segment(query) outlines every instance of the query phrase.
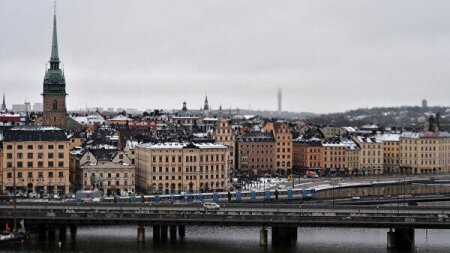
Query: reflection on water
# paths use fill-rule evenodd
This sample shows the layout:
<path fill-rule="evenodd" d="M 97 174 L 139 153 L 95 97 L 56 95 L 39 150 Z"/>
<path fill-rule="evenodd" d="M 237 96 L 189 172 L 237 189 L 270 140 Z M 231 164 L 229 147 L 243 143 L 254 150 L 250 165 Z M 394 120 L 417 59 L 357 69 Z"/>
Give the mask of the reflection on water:
<path fill-rule="evenodd" d="M 387 229 L 357 229 L 335 228 L 298 228 L 298 240 L 296 244 L 286 248 L 263 247 L 259 245 L 259 228 L 239 227 L 186 227 L 186 237 L 183 241 L 171 242 L 156 244 L 152 243 L 152 228 L 146 228 L 146 243 L 137 243 L 137 226 L 127 226 L 125 227 L 80 227 L 74 240 L 68 232 L 66 239 L 59 244 L 58 235 L 54 241 L 39 241 L 38 236 L 33 236 L 31 240 L 22 245 L 18 245 L 12 248 L 1 249 L 2 252 L 45 253 L 43 252 L 104 253 L 122 252 L 127 253 L 144 252 L 167 253 L 230 253 L 237 253 L 241 252 L 252 253 L 286 253 L 290 252 L 315 253 L 319 252 L 328 253 L 388 253 L 395 252 L 386 250 L 386 235 Z M 444 230 L 416 230 L 416 248 L 411 252 L 450 253 L 450 231 Z"/>

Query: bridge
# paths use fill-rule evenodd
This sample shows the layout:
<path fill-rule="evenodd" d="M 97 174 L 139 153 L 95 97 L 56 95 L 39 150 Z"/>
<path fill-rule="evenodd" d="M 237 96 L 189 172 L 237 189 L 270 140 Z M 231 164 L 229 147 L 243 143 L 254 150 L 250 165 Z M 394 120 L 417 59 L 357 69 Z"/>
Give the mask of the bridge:
<path fill-rule="evenodd" d="M 167 240 L 169 230 L 171 239 L 176 238 L 177 234 L 181 237 L 185 237 L 185 226 L 195 225 L 206 226 L 257 226 L 262 228 L 260 232 L 260 241 L 263 246 L 268 244 L 268 227 L 272 232 L 272 244 L 279 243 L 285 244 L 295 241 L 297 237 L 297 227 L 347 227 L 370 228 L 388 228 L 388 247 L 407 248 L 412 247 L 414 243 L 414 229 L 450 229 L 450 207 L 388 206 L 379 207 L 369 206 L 319 206 L 291 204 L 228 204 L 217 210 L 205 210 L 202 206 L 188 205 L 151 205 L 147 203 L 118 203 L 114 204 L 108 203 L 19 203 L 17 207 L 17 219 L 24 220 L 26 225 L 30 227 L 37 227 L 42 237 L 47 230 L 50 237 L 57 226 L 65 235 L 65 229 L 69 226 L 72 233 L 76 233 L 76 227 L 84 225 L 125 225 L 136 224 L 138 228 L 138 241 L 145 241 L 145 226 L 153 226 L 153 238 L 155 242 Z M 13 216 L 12 205 L 1 205 L 0 210 L 0 221 L 11 221 Z"/>

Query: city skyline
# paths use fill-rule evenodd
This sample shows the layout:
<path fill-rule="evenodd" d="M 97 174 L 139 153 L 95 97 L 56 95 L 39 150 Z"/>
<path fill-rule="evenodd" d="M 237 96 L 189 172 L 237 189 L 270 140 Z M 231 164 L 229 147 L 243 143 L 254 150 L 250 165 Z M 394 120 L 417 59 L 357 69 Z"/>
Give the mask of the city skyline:
<path fill-rule="evenodd" d="M 185 100 L 189 109 L 200 109 L 207 92 L 211 108 L 246 108 L 277 111 L 277 88 L 283 89 L 283 108 L 287 111 L 324 113 L 343 111 L 360 107 L 418 105 L 424 97 L 433 104 L 446 105 L 446 82 L 450 77 L 445 71 L 450 64 L 447 56 L 450 48 L 446 42 L 450 32 L 444 25 L 448 18 L 445 11 L 448 3 L 436 2 L 424 4 L 418 1 L 408 1 L 408 12 L 402 12 L 404 5 L 400 3 L 359 1 L 345 7 L 331 2 L 311 3 L 287 1 L 283 5 L 270 2 L 240 2 L 233 5 L 217 2 L 213 4 L 201 1 L 187 3 L 179 2 L 170 4 L 144 1 L 127 4 L 117 1 L 86 3 L 81 2 L 58 2 L 58 25 L 60 56 L 66 71 L 69 110 L 90 107 L 116 107 L 145 109 L 150 108 L 180 109 Z M 21 3 L 1 3 L 0 28 L 9 38 L 0 42 L 0 64 L 4 70 L 0 74 L 0 81 L 6 93 L 9 106 L 25 100 L 35 102 L 42 102 L 42 78 L 50 53 L 53 1 L 39 2 L 29 1 L 25 9 Z M 314 15 L 324 12 L 330 14 L 320 20 Z M 394 87 L 407 84 L 409 89 Z"/>

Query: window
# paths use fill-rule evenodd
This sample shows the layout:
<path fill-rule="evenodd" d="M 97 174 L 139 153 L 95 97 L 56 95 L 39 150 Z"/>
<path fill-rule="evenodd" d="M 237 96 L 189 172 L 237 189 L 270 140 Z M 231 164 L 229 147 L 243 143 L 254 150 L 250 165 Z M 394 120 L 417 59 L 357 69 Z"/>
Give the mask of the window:
<path fill-rule="evenodd" d="M 17 153 L 17 157 L 18 159 L 22 159 L 23 158 L 23 154 L 21 153 Z"/>
<path fill-rule="evenodd" d="M 12 159 L 13 158 L 13 154 L 12 153 L 8 153 L 7 155 L 7 159 Z"/>
<path fill-rule="evenodd" d="M 58 153 L 58 157 L 59 159 L 63 159 L 64 157 L 64 153 Z"/>
<path fill-rule="evenodd" d="M 33 166 L 33 162 L 27 162 L 27 167 L 32 168 Z"/>
<path fill-rule="evenodd" d="M 58 103 L 55 99 L 52 104 L 52 110 L 54 110 L 54 111 L 58 109 Z"/>
<path fill-rule="evenodd" d="M 64 149 L 64 145 L 58 145 L 58 149 Z"/>
<path fill-rule="evenodd" d="M 44 157 L 43 153 L 38 153 L 38 159 L 43 159 Z"/>
<path fill-rule="evenodd" d="M 38 149 L 42 150 L 43 149 L 43 145 L 38 145 Z"/>
<path fill-rule="evenodd" d="M 48 176 L 49 178 L 53 178 L 53 172 L 48 172 Z"/>
<path fill-rule="evenodd" d="M 54 162 L 53 161 L 49 161 L 48 163 L 48 167 L 51 168 L 55 167 L 54 166 Z"/>
<path fill-rule="evenodd" d="M 53 149 L 54 147 L 54 145 L 48 145 L 48 149 Z"/>
<path fill-rule="evenodd" d="M 21 162 L 17 162 L 17 166 L 18 168 L 22 168 L 23 167 L 23 163 Z"/>
<path fill-rule="evenodd" d="M 17 145 L 17 149 L 21 149 L 19 150 L 23 149 L 23 145 Z"/>
<path fill-rule="evenodd" d="M 58 172 L 58 176 L 59 178 L 63 178 L 64 176 L 64 172 Z"/>
<path fill-rule="evenodd" d="M 64 162 L 60 161 L 59 163 L 58 161 L 58 167 L 64 167 Z"/>
<path fill-rule="evenodd" d="M 43 172 L 38 172 L 38 178 L 43 178 Z"/>
<path fill-rule="evenodd" d="M 18 178 L 22 178 L 22 172 L 18 172 L 17 176 Z"/>
<path fill-rule="evenodd" d="M 12 173 L 10 172 L 7 173 L 7 178 L 12 178 Z"/>
<path fill-rule="evenodd" d="M 7 149 L 10 150 L 12 150 L 12 145 L 7 145 Z"/>
<path fill-rule="evenodd" d="M 48 157 L 49 159 L 53 159 L 54 158 L 54 154 L 52 153 L 48 153 Z"/>
<path fill-rule="evenodd" d="M 42 168 L 43 167 L 43 163 L 44 162 L 40 161 L 38 163 L 38 168 Z"/>
<path fill-rule="evenodd" d="M 27 156 L 28 159 L 33 159 L 33 153 L 28 153 Z"/>
<path fill-rule="evenodd" d="M 33 177 L 33 173 L 32 172 L 28 172 L 28 176 L 26 177 L 31 178 Z"/>

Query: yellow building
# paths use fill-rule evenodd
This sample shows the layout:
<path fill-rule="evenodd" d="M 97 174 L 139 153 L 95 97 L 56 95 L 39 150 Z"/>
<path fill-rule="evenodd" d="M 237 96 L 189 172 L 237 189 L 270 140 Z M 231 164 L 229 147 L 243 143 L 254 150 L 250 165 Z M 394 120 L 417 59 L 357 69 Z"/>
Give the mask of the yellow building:
<path fill-rule="evenodd" d="M 227 146 L 229 151 L 229 172 L 230 174 L 234 172 L 235 170 L 235 161 L 236 137 L 230 123 L 230 120 L 224 118 L 220 118 L 217 122 L 213 132 L 213 137 L 216 142 L 217 143 L 222 144 Z"/>
<path fill-rule="evenodd" d="M 416 174 L 429 173 L 446 173 L 449 171 L 450 149 L 450 134 L 447 132 L 405 132 L 400 135 L 400 168 L 402 173 L 412 173 Z"/>
<path fill-rule="evenodd" d="M 61 129 L 54 127 L 28 126 L 19 126 L 6 131 L 4 135 L 3 148 L 3 161 L 1 165 L 3 177 L 3 190 L 12 193 L 14 177 L 13 172 L 15 169 L 16 187 L 17 191 L 25 193 L 33 192 L 41 194 L 47 192 L 51 194 L 59 194 L 61 195 L 69 193 L 69 143 L 66 135 Z"/>
<path fill-rule="evenodd" d="M 360 136 L 356 136 L 352 138 L 358 145 L 360 149 L 358 163 L 359 161 L 359 166 L 358 166 L 360 170 L 362 175 L 376 175 L 383 174 L 384 170 L 384 162 L 383 164 L 384 155 L 383 142 L 376 140 L 376 138 L 368 138 Z"/>
<path fill-rule="evenodd" d="M 228 147 L 222 144 L 208 143 L 162 143 L 156 144 L 149 143 L 145 144 L 138 144 L 135 149 L 136 177 L 136 182 L 138 190 L 145 193 L 160 193 L 164 194 L 186 192 L 197 192 L 220 191 L 228 190 L 228 184 L 229 156 Z"/>
<path fill-rule="evenodd" d="M 374 137 L 379 141 L 383 142 L 383 146 L 384 156 L 383 160 L 384 164 L 384 168 L 386 172 L 391 173 L 399 173 L 400 161 L 400 134 L 395 134 L 389 133 L 391 134 L 379 134 Z"/>
<path fill-rule="evenodd" d="M 282 122 L 266 122 L 263 127 L 263 132 L 268 133 L 272 133 L 275 139 L 275 146 L 276 144 L 275 153 L 275 169 L 283 174 L 290 174 L 292 169 L 293 163 L 293 138 L 291 130 L 286 123 Z"/>

